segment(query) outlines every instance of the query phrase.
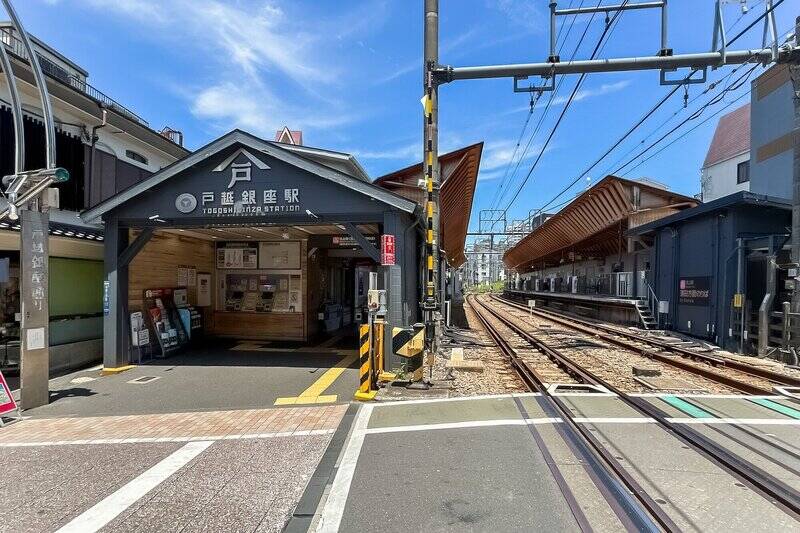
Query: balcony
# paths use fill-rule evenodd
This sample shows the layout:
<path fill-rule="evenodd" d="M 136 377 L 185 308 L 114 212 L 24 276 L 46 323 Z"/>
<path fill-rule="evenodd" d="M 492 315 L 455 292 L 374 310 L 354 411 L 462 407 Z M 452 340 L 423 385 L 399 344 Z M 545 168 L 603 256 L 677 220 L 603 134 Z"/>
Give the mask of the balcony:
<path fill-rule="evenodd" d="M 149 127 L 148 122 L 132 111 L 94 87 L 81 78 L 72 74 L 68 70 L 37 53 L 41 69 L 45 74 L 61 83 L 66 85 L 119 114 L 144 126 Z M 11 54 L 23 61 L 28 62 L 29 58 L 22 41 L 15 36 L 7 28 L 0 28 L 0 40 Z"/>

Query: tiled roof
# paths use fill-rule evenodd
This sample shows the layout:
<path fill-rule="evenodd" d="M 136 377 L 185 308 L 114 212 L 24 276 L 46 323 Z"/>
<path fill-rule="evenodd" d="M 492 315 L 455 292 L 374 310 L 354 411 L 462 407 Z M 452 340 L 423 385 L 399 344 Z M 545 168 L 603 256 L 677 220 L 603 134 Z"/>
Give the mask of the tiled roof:
<path fill-rule="evenodd" d="M 750 104 L 748 103 L 720 118 L 703 165 L 703 169 L 725 160 L 750 149 Z"/>
<path fill-rule="evenodd" d="M 281 130 L 276 131 L 275 141 L 285 143 L 301 146 L 303 145 L 303 140 L 302 131 L 296 130 L 289 130 L 286 126 Z"/>

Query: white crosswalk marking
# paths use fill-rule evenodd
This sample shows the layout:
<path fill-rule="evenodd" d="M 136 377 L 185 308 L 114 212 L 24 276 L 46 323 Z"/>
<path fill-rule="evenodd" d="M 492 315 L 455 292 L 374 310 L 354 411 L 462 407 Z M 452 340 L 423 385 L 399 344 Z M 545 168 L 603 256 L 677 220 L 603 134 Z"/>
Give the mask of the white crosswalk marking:
<path fill-rule="evenodd" d="M 194 441 L 188 443 L 80 515 L 58 530 L 58 533 L 94 533 L 110 522 L 129 507 L 204 451 L 211 445 L 214 441 Z"/>

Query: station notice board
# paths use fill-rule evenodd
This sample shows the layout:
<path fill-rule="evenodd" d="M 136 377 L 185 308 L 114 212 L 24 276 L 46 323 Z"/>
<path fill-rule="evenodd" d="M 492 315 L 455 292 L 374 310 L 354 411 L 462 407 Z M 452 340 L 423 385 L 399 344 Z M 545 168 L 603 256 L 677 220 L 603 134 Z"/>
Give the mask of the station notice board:
<path fill-rule="evenodd" d="M 17 410 L 17 405 L 3 374 L 0 371 L 0 416 L 9 412 Z"/>

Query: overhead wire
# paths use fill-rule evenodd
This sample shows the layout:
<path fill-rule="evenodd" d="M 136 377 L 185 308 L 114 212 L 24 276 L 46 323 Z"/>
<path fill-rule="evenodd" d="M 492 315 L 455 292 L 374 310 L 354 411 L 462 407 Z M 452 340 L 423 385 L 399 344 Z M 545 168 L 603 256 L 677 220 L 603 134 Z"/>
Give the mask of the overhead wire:
<path fill-rule="evenodd" d="M 553 91 L 551 91 L 547 102 L 545 108 L 527 142 L 524 150 L 522 154 L 519 158 L 510 177 L 509 184 L 511 183 L 525 158 L 545 119 L 554 100 L 559 92 L 565 78 L 563 75 L 555 84 Z M 569 62 L 573 61 L 584 40 L 587 35 L 590 26 L 595 17 L 595 13 L 593 13 L 571 55 Z M 502 192 L 498 201 L 498 205 L 502 203 L 507 190 Z M 578 15 L 574 15 L 570 25 L 570 30 L 575 21 Z M 599 0 L 598 6 L 603 1 Z M 566 38 L 562 46 L 566 43 Z"/>
<path fill-rule="evenodd" d="M 524 188 L 551 141 L 582 84 L 587 74 L 583 72 L 579 78 L 563 109 L 546 140 L 542 146 L 528 173 L 503 211 L 506 213 Z M 612 31 L 624 10 L 622 9 L 616 11 L 610 22 L 608 21 L 591 55 L 590 59 L 594 59 L 603 45 L 604 40 Z M 629 0 L 624 0 L 620 7 L 623 9 Z"/>
<path fill-rule="evenodd" d="M 515 146 L 514 151 L 506 166 L 502 179 L 496 188 L 490 207 L 492 211 L 501 202 L 504 195 L 506 186 L 515 175 L 520 163 L 524 158 L 530 146 L 530 139 L 528 142 L 514 169 L 514 172 L 509 176 L 508 172 L 512 165 L 517 154 L 528 125 L 529 124 L 537 104 L 542 95 L 542 89 L 546 86 L 547 81 L 543 80 L 535 97 L 531 97 L 530 108 L 521 132 Z M 560 54 L 571 32 L 578 15 L 577 14 L 572 16 L 569 26 L 564 34 L 564 38 L 561 42 L 561 35 L 565 25 L 560 26 L 556 38 L 558 44 L 558 53 Z M 582 8 L 585 0 L 581 0 L 578 7 Z M 554 92 L 558 92 L 560 86 L 560 82 L 558 87 L 554 87 Z M 574 0 L 571 0 L 568 8 L 572 8 Z M 546 116 L 549 103 L 544 112 Z M 538 131 L 539 124 L 538 123 L 535 131 Z M 578 49 L 573 52 L 573 58 Z"/>
<path fill-rule="evenodd" d="M 579 176 L 572 181 L 547 202 L 537 209 L 533 216 L 537 215 L 549 207 L 556 207 L 550 205 L 567 192 L 636 130 L 679 90 L 681 85 L 677 85 L 660 100 L 638 121 L 597 160 Z M 610 173 L 609 170 L 635 150 L 638 145 L 643 143 L 682 111 L 682 107 L 663 122 L 646 137 L 622 156 L 603 172 L 604 175 Z M 726 46 L 733 44 L 751 28 L 786 0 L 776 0 L 771 9 L 766 11 L 754 20 L 745 28 L 727 42 Z M 708 86 L 704 92 L 692 98 L 692 102 L 720 84 L 724 79 L 732 76 L 742 65 L 739 65 L 724 77 Z M 693 69 L 683 80 L 688 80 L 698 69 Z"/>

